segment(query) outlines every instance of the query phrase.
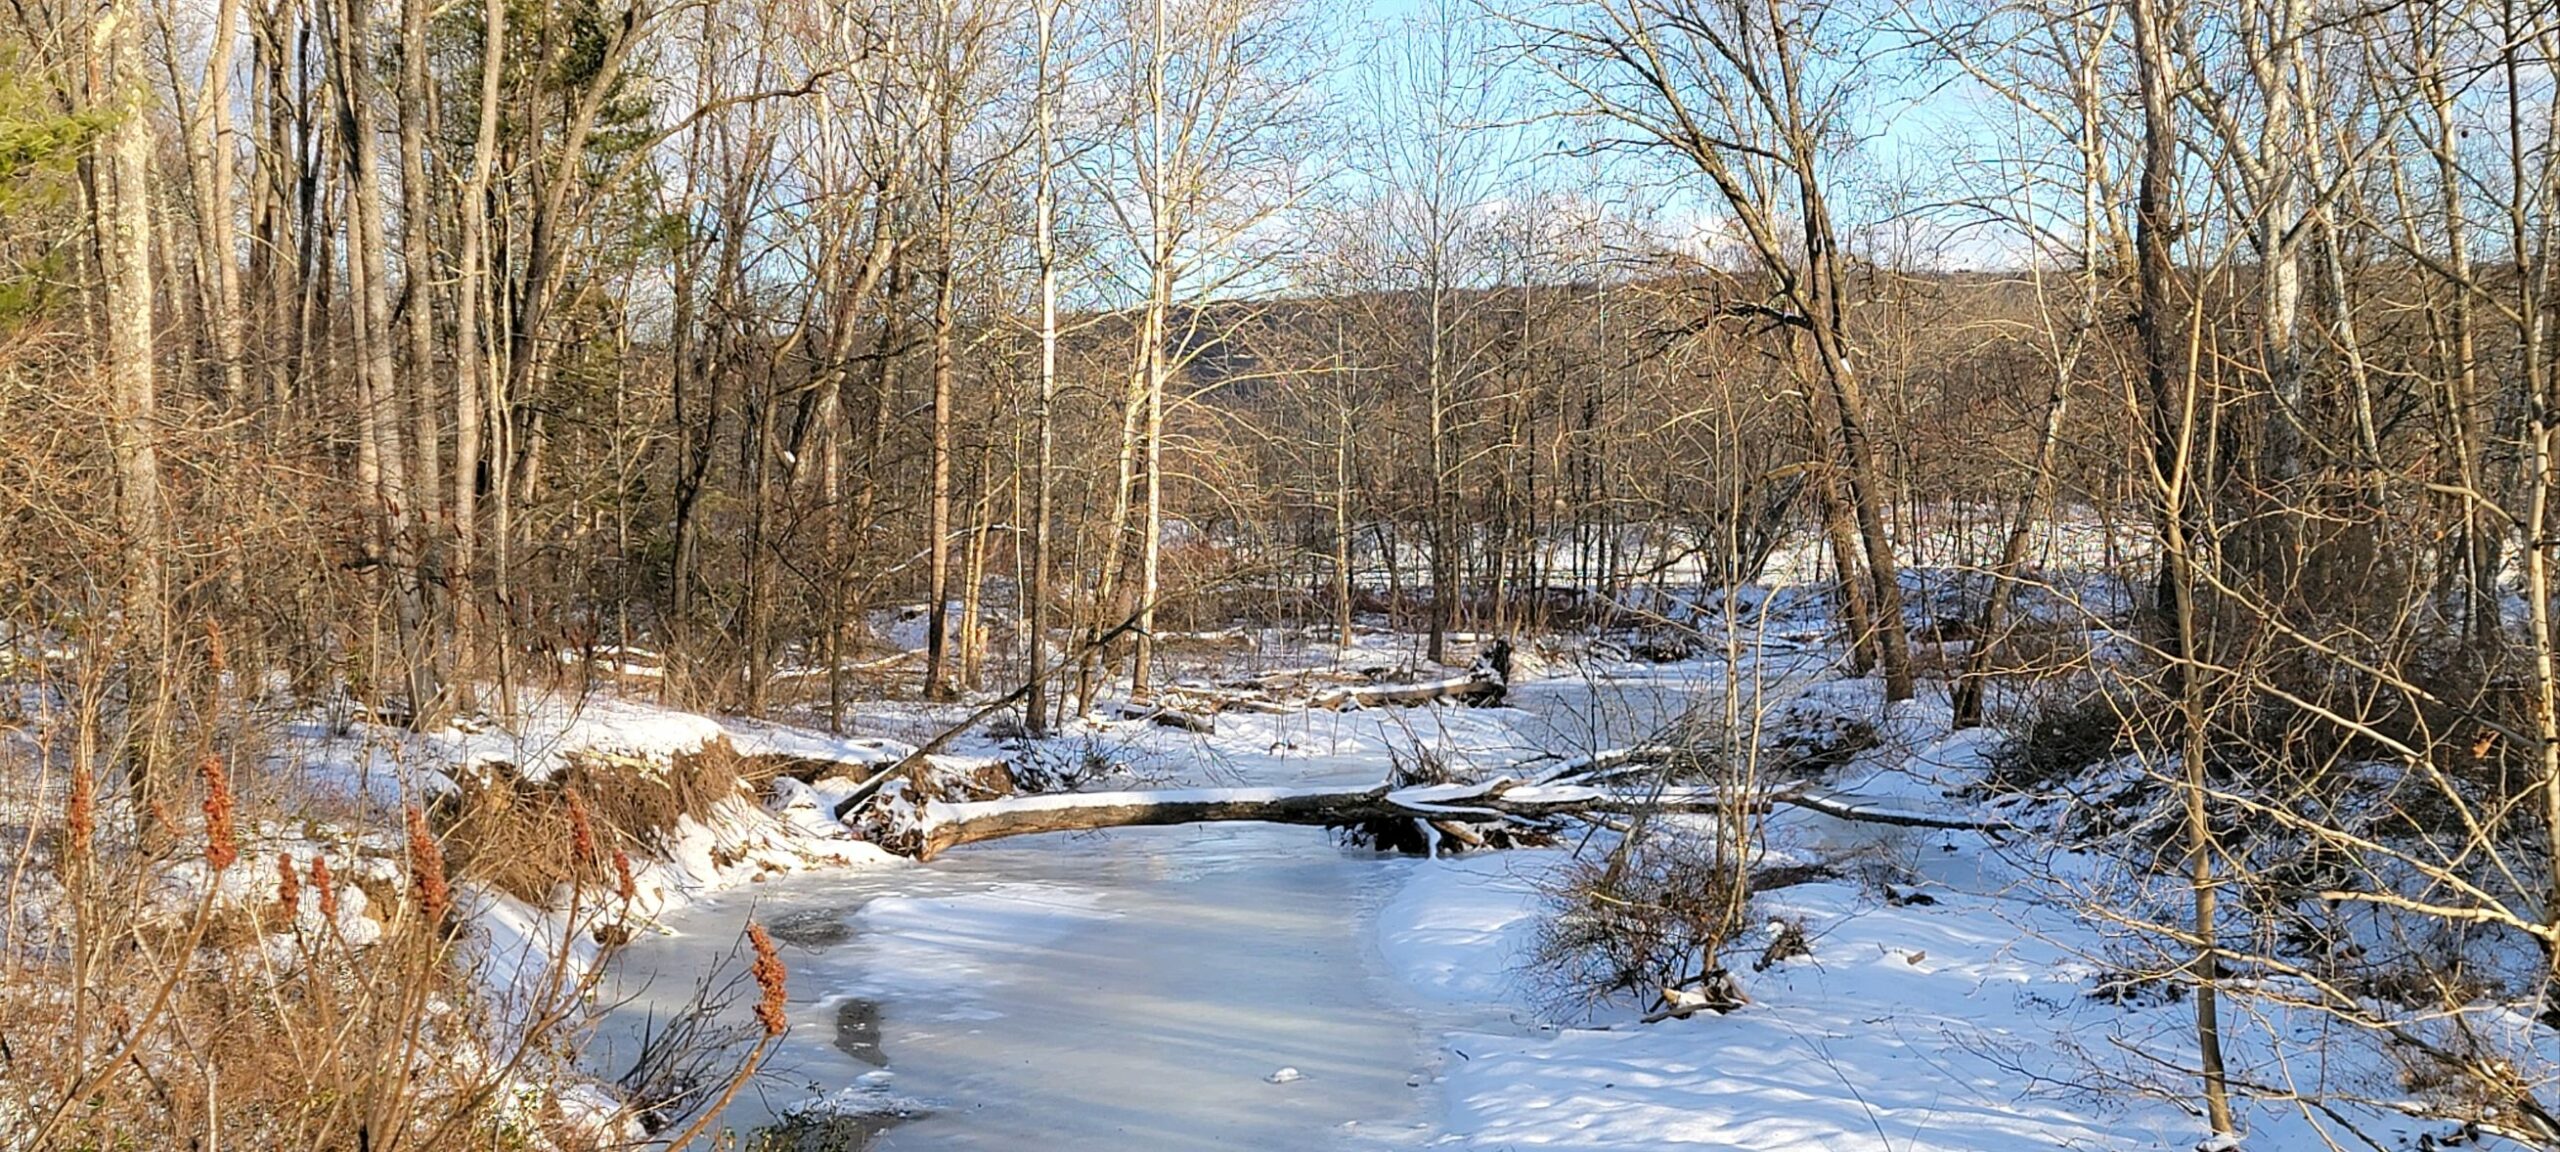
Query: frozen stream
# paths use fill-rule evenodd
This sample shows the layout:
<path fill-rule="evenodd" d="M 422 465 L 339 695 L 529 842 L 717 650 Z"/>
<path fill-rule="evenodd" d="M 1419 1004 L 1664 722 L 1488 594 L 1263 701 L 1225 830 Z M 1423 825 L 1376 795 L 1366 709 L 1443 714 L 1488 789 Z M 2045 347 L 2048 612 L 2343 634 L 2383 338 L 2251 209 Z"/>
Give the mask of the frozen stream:
<path fill-rule="evenodd" d="M 1360 1148 L 1420 1144 L 1437 1116 L 1432 1066 L 1438 1039 L 1452 1030 L 1505 1032 L 1523 1027 L 1497 1005 L 1427 1004 L 1387 969 L 1374 936 L 1375 911 L 1425 862 L 1338 847 L 1323 829 L 1219 824 L 1010 839 L 961 848 L 933 863 L 785 877 L 703 899 L 630 947 L 619 964 L 624 1024 L 680 1005 L 697 977 L 729 955 L 748 914 L 782 928 L 792 987 L 792 1030 L 767 1078 L 727 1118 L 743 1131 L 800 1099 L 846 1090 L 918 1102 L 928 1113 L 880 1133 L 876 1149 Z M 1556 680 L 1515 691 L 1521 711 L 1376 713 L 1238 722 L 1199 746 L 1197 783 L 1366 784 L 1384 778 L 1387 741 L 1457 747 L 1501 763 L 1529 745 L 1569 752 L 1642 734 L 1691 697 L 1688 684 L 1590 685 Z M 596 1066 L 618 1071 L 629 1038 L 608 1035 Z M 1264 751 L 1281 739 L 1298 744 L 1287 756 Z"/>

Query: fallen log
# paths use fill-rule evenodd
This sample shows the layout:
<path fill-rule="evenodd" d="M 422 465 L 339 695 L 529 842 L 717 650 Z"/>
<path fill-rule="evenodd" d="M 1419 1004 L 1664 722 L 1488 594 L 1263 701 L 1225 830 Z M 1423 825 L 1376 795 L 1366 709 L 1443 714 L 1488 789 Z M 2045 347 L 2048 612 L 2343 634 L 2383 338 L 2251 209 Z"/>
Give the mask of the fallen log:
<path fill-rule="evenodd" d="M 1368 679 L 1355 672 L 1337 667 L 1319 666 L 1307 666 L 1271 670 L 1221 679 L 1218 683 L 1221 687 L 1272 692 L 1287 688 L 1303 688 L 1311 683 L 1346 684 L 1366 683 Z"/>
<path fill-rule="evenodd" d="M 982 802 L 923 805 L 919 824 L 882 845 L 926 860 L 959 845 L 1017 835 L 1229 821 L 1341 827 L 1396 821 L 1418 822 L 1446 835 L 1448 824 L 1508 824 L 1543 827 L 1560 817 L 1598 813 L 1767 811 L 1780 806 L 1799 807 L 1841 819 L 1909 827 L 1992 832 L 2011 828 L 2007 822 L 1943 817 L 1863 806 L 1853 797 L 1826 797 L 1799 790 L 1778 791 L 1740 801 L 1719 789 L 1674 788 L 1652 793 L 1621 792 L 1585 784 L 1534 784 L 1503 777 L 1476 783 L 1354 790 L 1311 788 L 1214 788 L 1051 794 Z"/>
<path fill-rule="evenodd" d="M 1409 684 L 1391 684 L 1336 687 L 1316 694 L 1308 701 L 1311 707 L 1338 711 L 1344 707 L 1419 706 L 1445 701 L 1473 706 L 1487 706 L 1501 703 L 1506 692 L 1501 678 L 1488 674 L 1471 674 L 1466 676 Z"/>
<path fill-rule="evenodd" d="M 1194 684 L 1177 684 L 1165 690 L 1160 697 L 1164 702 L 1197 712 L 1214 713 L 1231 710 L 1280 715 L 1293 715 L 1305 710 L 1304 701 L 1284 701 L 1260 692 Z"/>
<path fill-rule="evenodd" d="M 923 653 L 919 650 L 894 652 L 874 659 L 838 666 L 841 672 L 847 674 L 865 674 L 884 671 L 906 663 L 923 660 Z M 785 681 L 826 677 L 830 670 L 824 667 L 778 669 L 768 673 L 768 680 Z"/>
<path fill-rule="evenodd" d="M 1214 722 L 1208 715 L 1182 710 L 1165 701 L 1152 705 L 1134 702 L 1126 702 L 1115 706 L 1113 710 L 1118 717 L 1125 720 L 1152 722 L 1157 725 L 1202 734 L 1212 734 L 1215 729 Z"/>

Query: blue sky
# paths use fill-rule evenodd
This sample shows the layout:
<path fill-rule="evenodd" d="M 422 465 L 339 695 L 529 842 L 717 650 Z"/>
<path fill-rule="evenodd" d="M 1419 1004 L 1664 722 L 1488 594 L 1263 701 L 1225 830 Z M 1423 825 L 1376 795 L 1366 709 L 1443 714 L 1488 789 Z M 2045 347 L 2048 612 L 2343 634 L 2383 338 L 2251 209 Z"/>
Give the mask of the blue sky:
<path fill-rule="evenodd" d="M 1889 43 L 1878 54 L 1871 105 L 1861 116 L 1863 140 L 1853 161 L 1834 174 L 1845 218 L 1872 218 L 1887 214 L 1874 190 L 1898 185 L 1903 202 L 1926 206 L 1944 198 L 1965 157 L 1981 154 L 1977 134 L 1992 129 L 2006 113 L 1988 103 L 1969 81 L 1946 83 L 1946 73 L 1914 65 L 1914 54 Z M 1551 157 L 1535 162 L 1542 177 L 1603 200 L 1635 195 L 1671 221 L 1671 228 L 1713 228 L 1717 213 L 1696 178 L 1668 156 L 1626 156 L 1602 167 L 1607 186 L 1575 186 L 1574 173 L 1593 170 L 1588 163 L 1551 154 L 1574 129 L 1558 124 L 1521 125 L 1505 150 Z M 1498 20 L 1506 0 L 1355 0 L 1344 6 L 1321 10 L 1338 25 L 1329 30 L 1344 48 L 1329 79 L 1339 97 L 1356 98 L 1361 53 L 1409 24 L 1439 11 L 1459 20 Z M 2012 245 L 2004 239 L 1965 232 L 1951 214 L 1940 211 L 1904 229 L 1937 251 L 1934 260 L 1953 267 L 2009 262 Z M 1524 8 L 1546 0 L 1515 0 L 1506 7 Z"/>

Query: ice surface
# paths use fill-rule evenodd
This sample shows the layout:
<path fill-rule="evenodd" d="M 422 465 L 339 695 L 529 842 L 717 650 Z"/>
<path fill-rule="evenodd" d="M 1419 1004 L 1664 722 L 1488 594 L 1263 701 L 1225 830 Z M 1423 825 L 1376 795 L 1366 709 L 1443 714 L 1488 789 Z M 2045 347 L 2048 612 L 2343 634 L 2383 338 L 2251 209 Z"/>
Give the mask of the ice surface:
<path fill-rule="evenodd" d="M 1372 940 L 1369 920 L 1415 863 L 1337 847 L 1318 829 L 1231 825 L 1008 840 L 957 850 L 933 866 L 788 878 L 702 902 L 670 920 L 681 936 L 640 941 L 626 958 L 624 971 L 697 972 L 726 952 L 751 899 L 758 917 L 812 908 L 854 909 L 850 941 L 822 949 L 788 948 L 795 1028 L 782 1054 L 789 1083 L 770 1092 L 778 1106 L 803 1087 L 818 1095 L 855 1081 L 871 1068 L 832 1045 L 838 1007 L 852 997 L 879 1004 L 879 1042 L 899 1096 L 925 1100 L 934 1111 L 884 1133 L 879 1149 L 1298 1149 L 1373 1146 L 1375 1139 L 1410 1134 L 1437 1112 L 1429 1090 L 1407 1084 L 1438 1040 L 1424 1025 L 1448 1017 L 1484 1029 L 1504 1026 L 1499 1011 L 1427 1016 L 1406 1007 Z M 766 1106 L 750 1100 L 730 1119 L 752 1125 Z M 1271 1077 L 1292 1068 L 1307 1084 L 1280 1091 Z M 683 993 L 685 987 L 654 988 L 636 1009 Z"/>
<path fill-rule="evenodd" d="M 1424 863 L 1337 846 L 1323 829 L 1224 824 L 1010 839 L 958 848 L 930 865 L 796 875 L 707 897 L 665 919 L 673 933 L 638 940 L 619 963 L 624 1025 L 680 1002 L 696 976 L 729 955 L 744 920 L 840 916 L 851 931 L 841 943 L 783 949 L 791 974 L 793 1031 L 781 1049 L 778 1076 L 735 1108 L 728 1120 L 743 1128 L 859 1082 L 932 1110 L 882 1133 L 877 1149 L 1305 1149 L 1407 1146 L 1437 1126 L 1437 1085 L 1425 1074 L 1443 1031 L 1510 1029 L 1511 1011 L 1498 1003 L 1417 999 L 1387 964 L 1372 927 L 1377 912 Z M 1304 789 L 1372 786 L 1385 778 L 1392 748 L 1441 743 L 1498 765 L 1528 753 L 1512 726 L 1526 715 L 1504 709 L 1224 717 L 1210 742 L 1162 728 L 1146 733 L 1161 761 L 1186 765 L 1178 784 Z M 590 1063 L 612 1070 L 628 1035 L 605 1037 Z M 851 1004 L 862 1034 L 839 1046 L 839 1020 Z M 1284 1067 L 1299 1075 L 1285 1087 L 1271 1080 Z M 886 1078 L 865 1059 L 886 1057 Z"/>

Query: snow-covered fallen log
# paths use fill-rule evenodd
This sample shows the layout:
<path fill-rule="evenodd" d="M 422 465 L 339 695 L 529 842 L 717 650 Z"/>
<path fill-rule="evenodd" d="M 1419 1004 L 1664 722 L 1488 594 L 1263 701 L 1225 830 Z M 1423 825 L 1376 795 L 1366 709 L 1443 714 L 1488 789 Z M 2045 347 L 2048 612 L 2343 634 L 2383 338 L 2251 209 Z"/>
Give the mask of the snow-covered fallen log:
<path fill-rule="evenodd" d="M 1841 819 L 1909 827 L 1995 831 L 2008 827 L 2004 822 L 1945 817 L 1865 806 L 1854 798 L 1828 797 L 1801 790 L 1781 790 L 1739 800 L 1724 789 L 1700 788 L 1624 791 L 1587 783 L 1528 783 L 1505 776 L 1482 782 L 1352 790 L 1319 788 L 1201 788 L 1053 794 L 977 802 L 926 805 L 910 835 L 882 846 L 926 860 L 959 845 L 1017 835 L 1224 821 L 1241 821 L 1340 827 L 1415 821 L 1445 835 L 1451 827 L 1475 824 L 1544 826 L 1561 817 L 1646 811 L 1696 813 L 1795 806 Z"/>
<path fill-rule="evenodd" d="M 1646 744 L 1604 750 L 1596 753 L 1562 761 L 1526 778 L 1538 783 L 1575 782 L 1592 783 L 1630 774 L 1636 771 L 1658 769 L 1665 764 L 1697 760 L 1703 755 L 1699 749 L 1676 744 Z"/>
<path fill-rule="evenodd" d="M 1417 683 L 1343 682 L 1341 677 L 1316 690 L 1302 679 L 1293 684 L 1290 678 L 1241 681 L 1241 686 L 1180 683 L 1168 687 L 1154 702 L 1120 704 L 1111 710 L 1122 719 L 1147 719 L 1187 728 L 1191 726 L 1163 718 L 1162 711 L 1169 708 L 1201 723 L 1194 731 L 1207 731 L 1208 717 L 1228 710 L 1290 715 L 1310 709 L 1337 711 L 1348 708 L 1425 706 L 1443 701 L 1477 707 L 1499 704 L 1504 697 L 1504 683 L 1498 676 L 1480 672 Z"/>
<path fill-rule="evenodd" d="M 1295 714 L 1305 709 L 1304 700 L 1292 701 L 1279 699 L 1260 691 L 1178 682 L 1164 691 L 1159 699 L 1197 713 L 1212 713 L 1231 710 L 1280 715 Z"/>
<path fill-rule="evenodd" d="M 1407 684 L 1387 684 L 1337 687 L 1317 693 L 1308 701 L 1311 707 L 1338 711 L 1344 707 L 1419 706 L 1445 701 L 1470 705 L 1499 704 L 1506 690 L 1501 679 L 1488 673 L 1474 673 L 1464 676 Z"/>
<path fill-rule="evenodd" d="M 1169 699 L 1153 704 L 1127 702 L 1116 705 L 1113 710 L 1121 719 L 1150 722 L 1157 725 L 1202 734 L 1214 733 L 1214 722 L 1207 713 L 1188 711 L 1175 706 Z"/>
<path fill-rule="evenodd" d="M 1253 690 L 1270 693 L 1292 690 L 1303 691 L 1314 684 L 1356 684 L 1369 682 L 1370 677 L 1356 670 L 1320 665 L 1305 666 L 1266 670 L 1219 680 L 1219 686 L 1231 689 Z"/>

